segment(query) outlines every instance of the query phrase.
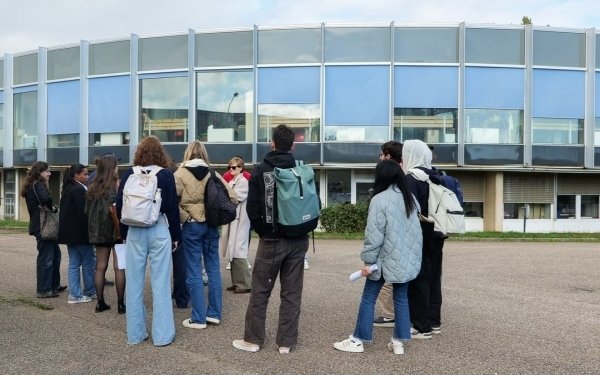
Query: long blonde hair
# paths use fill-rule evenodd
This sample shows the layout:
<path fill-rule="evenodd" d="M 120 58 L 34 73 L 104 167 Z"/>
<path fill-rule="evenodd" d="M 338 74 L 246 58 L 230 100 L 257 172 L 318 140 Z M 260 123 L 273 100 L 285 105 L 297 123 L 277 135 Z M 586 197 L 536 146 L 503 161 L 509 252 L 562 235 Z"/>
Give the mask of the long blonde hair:
<path fill-rule="evenodd" d="M 208 164 L 210 164 L 208 157 L 208 154 L 205 147 L 203 143 L 199 141 L 194 141 L 189 143 L 185 151 L 182 164 L 189 160 L 196 159 L 201 159 Z"/>

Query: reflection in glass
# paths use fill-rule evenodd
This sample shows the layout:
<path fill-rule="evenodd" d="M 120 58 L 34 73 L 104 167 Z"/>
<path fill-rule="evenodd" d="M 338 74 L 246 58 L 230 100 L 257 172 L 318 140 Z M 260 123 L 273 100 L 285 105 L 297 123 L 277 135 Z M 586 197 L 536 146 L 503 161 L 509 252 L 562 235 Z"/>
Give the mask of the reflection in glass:
<path fill-rule="evenodd" d="M 3 118 L 4 120 L 3 114 L 3 110 L 4 104 L 2 103 L 0 103 L 0 150 L 3 150 L 4 138 L 4 131 Z"/>
<path fill-rule="evenodd" d="M 600 117 L 596 117 L 595 120 L 594 139 L 594 145 L 596 146 L 600 146 Z M 600 110 L 600 109 L 596 109 L 599 110 Z"/>
<path fill-rule="evenodd" d="M 38 78 L 38 54 L 36 53 L 15 57 L 13 63 L 13 81 L 14 85 L 18 85 L 37 82 Z"/>
<path fill-rule="evenodd" d="M 581 218 L 599 218 L 599 195 L 581 195 Z"/>
<path fill-rule="evenodd" d="M 358 142 L 362 141 L 375 142 L 386 142 L 389 138 L 389 126 L 368 126 L 364 127 L 360 126 L 326 126 L 325 131 L 324 140 L 330 142 Z"/>
<path fill-rule="evenodd" d="M 463 209 L 464 207 L 465 217 L 473 217 L 482 218 L 483 216 L 483 203 L 481 202 L 464 202 Z"/>
<path fill-rule="evenodd" d="M 418 139 L 428 143 L 456 143 L 457 115 L 457 109 L 423 108 L 394 108 L 394 140 L 401 141 L 408 139 Z"/>
<path fill-rule="evenodd" d="M 173 77 L 171 78 L 153 78 L 140 80 L 140 95 L 141 99 L 140 126 L 140 138 L 150 135 L 158 137 L 161 142 L 187 142 L 188 116 L 189 98 L 188 77 Z"/>
<path fill-rule="evenodd" d="M 116 132 L 112 133 L 89 133 L 89 146 L 101 146 L 124 145 L 130 143 L 130 136 L 128 132 Z"/>
<path fill-rule="evenodd" d="M 327 206 L 335 204 L 343 204 L 351 202 L 351 170 L 329 170 L 327 173 Z"/>
<path fill-rule="evenodd" d="M 48 148 L 53 148 L 74 147 L 79 147 L 79 134 L 60 134 L 58 135 L 48 135 Z"/>
<path fill-rule="evenodd" d="M 228 142 L 239 141 L 248 142 L 253 140 L 253 110 L 254 96 L 253 91 L 254 83 L 253 72 L 249 70 L 243 71 L 231 71 L 201 72 L 197 73 L 197 101 L 196 134 L 197 139 L 204 142 Z"/>
<path fill-rule="evenodd" d="M 504 203 L 504 219 L 523 219 L 524 215 L 524 203 Z M 550 204 L 537 204 L 529 203 L 530 212 L 529 213 L 528 219 L 550 219 Z"/>
<path fill-rule="evenodd" d="M 557 218 L 560 219 L 576 218 L 576 195 L 557 195 Z"/>
<path fill-rule="evenodd" d="M 547 118 L 532 118 L 533 144 L 583 144 L 583 137 L 584 119 L 569 119 Z"/>
<path fill-rule="evenodd" d="M 37 147 L 37 123 L 38 119 L 37 100 L 37 91 L 33 91 L 31 92 L 27 92 L 14 94 L 14 101 L 13 105 L 14 109 L 14 149 L 29 149 Z"/>
<path fill-rule="evenodd" d="M 523 134 L 523 111 L 517 110 L 474 109 L 465 109 L 465 143 L 488 144 L 522 144 Z"/>
<path fill-rule="evenodd" d="M 358 182 L 355 184 L 356 188 L 356 202 L 368 202 L 369 200 L 372 196 L 373 192 L 373 188 L 374 182 Z"/>
<path fill-rule="evenodd" d="M 295 142 L 318 142 L 320 131 L 320 108 L 319 104 L 260 104 L 258 107 L 259 123 L 258 132 L 258 142 L 270 142 L 271 133 L 273 128 L 280 124 L 285 124 L 291 127 L 295 133 Z"/>
<path fill-rule="evenodd" d="M 398 27 L 395 31 L 394 44 L 395 62 L 439 63 L 458 63 L 458 28 L 454 28 Z"/>

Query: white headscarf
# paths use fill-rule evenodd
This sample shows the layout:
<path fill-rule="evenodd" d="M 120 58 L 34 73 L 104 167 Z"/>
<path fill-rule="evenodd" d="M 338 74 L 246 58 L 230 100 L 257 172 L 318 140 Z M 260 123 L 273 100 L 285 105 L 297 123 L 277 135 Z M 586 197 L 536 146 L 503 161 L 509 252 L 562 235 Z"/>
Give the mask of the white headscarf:
<path fill-rule="evenodd" d="M 406 172 L 415 175 L 418 179 L 423 181 L 428 178 L 426 173 L 415 167 L 422 167 L 427 169 L 431 169 L 432 153 L 427 144 L 419 140 L 408 140 L 403 143 L 402 155 L 403 167 Z"/>

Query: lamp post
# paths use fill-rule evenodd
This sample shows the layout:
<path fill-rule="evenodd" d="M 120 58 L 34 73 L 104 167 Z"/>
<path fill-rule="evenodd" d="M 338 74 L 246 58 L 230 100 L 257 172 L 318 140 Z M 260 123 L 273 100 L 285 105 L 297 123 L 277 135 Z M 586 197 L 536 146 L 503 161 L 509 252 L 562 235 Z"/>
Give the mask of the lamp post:
<path fill-rule="evenodd" d="M 238 92 L 234 92 L 234 93 L 228 105 L 227 110 L 227 114 L 229 114 L 230 108 L 231 105 L 234 99 L 239 95 Z"/>

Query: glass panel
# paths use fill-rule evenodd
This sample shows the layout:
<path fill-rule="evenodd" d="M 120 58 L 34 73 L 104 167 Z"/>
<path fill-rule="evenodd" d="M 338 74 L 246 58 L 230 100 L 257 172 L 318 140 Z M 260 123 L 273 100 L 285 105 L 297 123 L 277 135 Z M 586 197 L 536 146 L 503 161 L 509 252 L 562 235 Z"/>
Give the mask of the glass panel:
<path fill-rule="evenodd" d="M 141 113 L 140 122 L 140 138 L 150 135 L 154 135 L 158 137 L 161 142 L 187 142 L 189 96 L 188 77 L 173 77 L 171 78 L 164 78 L 146 79 L 140 80 Z"/>
<path fill-rule="evenodd" d="M 56 82 L 47 85 L 47 134 L 53 134 L 78 133 L 80 130 L 79 126 L 80 120 L 79 114 L 80 104 L 80 83 L 78 79 L 73 81 Z"/>
<path fill-rule="evenodd" d="M 74 147 L 79 147 L 79 134 L 60 134 L 58 135 L 48 135 L 48 148 L 53 148 Z"/>
<path fill-rule="evenodd" d="M 89 120 L 88 124 L 90 133 L 103 133 L 124 132 L 129 131 L 131 99 L 130 76 L 105 77 L 89 79 L 89 108 L 88 112 Z"/>
<path fill-rule="evenodd" d="M 325 62 L 386 62 L 390 61 L 390 28 L 375 28 L 325 28 Z"/>
<path fill-rule="evenodd" d="M 474 217 L 483 218 L 483 203 L 481 202 L 464 202 L 463 208 L 465 213 L 465 217 Z"/>
<path fill-rule="evenodd" d="M 181 35 L 179 36 L 172 36 L 143 39 L 139 39 L 139 61 L 138 66 L 140 71 L 146 71 L 168 69 L 174 69 L 187 68 L 188 64 L 188 35 Z"/>
<path fill-rule="evenodd" d="M 596 65 L 596 69 L 600 69 L 600 34 L 596 34 L 596 47 L 595 49 L 596 55 L 595 61 Z"/>
<path fill-rule="evenodd" d="M 329 170 L 327 173 L 327 206 L 335 204 L 343 204 L 351 202 L 351 170 Z"/>
<path fill-rule="evenodd" d="M 5 170 L 4 173 L 4 219 L 15 219 L 15 206 L 16 184 L 16 172 L 13 170 Z"/>
<path fill-rule="evenodd" d="M 465 108 L 516 109 L 524 109 L 524 99 L 525 69 L 517 68 L 509 68 L 467 67 L 465 70 Z"/>
<path fill-rule="evenodd" d="M 579 33 L 555 32 L 534 30 L 533 37 L 533 65 L 552 66 L 585 67 L 585 33 Z"/>
<path fill-rule="evenodd" d="M 449 108 L 458 107 L 458 67 L 452 67 L 410 66 L 395 66 L 394 85 L 394 89 L 395 93 L 394 98 L 395 107 L 414 108 Z"/>
<path fill-rule="evenodd" d="M 421 108 L 394 108 L 394 140 L 401 141 L 408 139 L 418 139 L 428 143 L 456 143 L 457 115 L 457 109 Z"/>
<path fill-rule="evenodd" d="M 37 82 L 38 78 L 38 53 L 20 56 L 14 58 L 13 67 L 13 84 L 18 85 Z"/>
<path fill-rule="evenodd" d="M 258 103 L 288 103 L 292 104 L 309 103 L 320 103 L 320 67 L 279 67 L 277 68 L 260 68 L 258 74 Z"/>
<path fill-rule="evenodd" d="M 0 103 L 0 151 L 3 150 L 4 140 L 4 130 L 3 119 L 4 121 L 3 110 L 4 104 L 2 103 Z"/>
<path fill-rule="evenodd" d="M 581 218 L 599 218 L 599 195 L 581 195 Z"/>
<path fill-rule="evenodd" d="M 524 65 L 524 30 L 500 29 L 489 29 L 467 28 L 465 31 L 465 57 L 466 63 L 499 64 Z"/>
<path fill-rule="evenodd" d="M 262 30 L 258 32 L 258 64 L 264 64 L 310 63 L 320 63 L 322 54 L 321 43 L 321 29 L 297 29 L 293 30 Z"/>
<path fill-rule="evenodd" d="M 356 183 L 356 202 L 368 202 L 371 197 L 373 193 L 373 188 L 374 182 L 369 182 L 371 183 Z"/>
<path fill-rule="evenodd" d="M 129 39 L 124 41 L 120 41 L 97 44 L 93 44 L 89 46 L 89 75 L 95 75 L 117 73 L 130 72 L 130 43 Z"/>
<path fill-rule="evenodd" d="M 258 142 L 270 142 L 273 128 L 280 124 L 286 124 L 293 128 L 295 135 L 295 142 L 319 142 L 320 126 L 320 104 L 259 104 L 258 109 L 259 120 L 258 137 Z"/>
<path fill-rule="evenodd" d="M 492 144 L 521 144 L 523 141 L 523 111 L 517 110 L 470 109 L 465 109 L 465 143 L 476 143 L 481 144 L 485 143 Z"/>
<path fill-rule="evenodd" d="M 106 146 L 121 145 L 125 145 L 130 143 L 130 136 L 128 132 L 124 132 L 122 133 L 93 133 L 89 134 L 89 144 L 92 146 Z"/>
<path fill-rule="evenodd" d="M 389 140 L 389 126 L 369 126 L 365 127 L 361 126 L 325 126 L 325 141 L 334 142 L 360 142 L 364 141 L 375 142 L 384 142 Z"/>
<path fill-rule="evenodd" d="M 584 119 L 579 119 L 533 118 L 532 118 L 533 144 L 583 144 L 583 139 Z"/>
<path fill-rule="evenodd" d="M 239 32 L 231 32 L 200 34 L 196 34 L 195 59 L 197 67 L 234 66 L 253 65 L 253 31 L 241 31 Z"/>
<path fill-rule="evenodd" d="M 557 195 L 557 219 L 563 219 L 576 218 L 576 195 Z"/>
<path fill-rule="evenodd" d="M 47 56 L 47 79 L 52 80 L 69 78 L 80 77 L 80 46 L 70 48 L 48 51 Z"/>
<path fill-rule="evenodd" d="M 532 96 L 532 117 L 565 118 L 583 118 L 585 114 L 585 72 L 581 71 L 541 69 L 533 69 Z"/>
<path fill-rule="evenodd" d="M 36 90 L 32 92 L 27 92 L 14 94 L 13 110 L 14 120 L 14 149 L 35 149 L 37 146 L 37 124 L 38 120 L 37 99 L 38 95 Z"/>
<path fill-rule="evenodd" d="M 204 142 L 228 142 L 239 141 L 248 142 L 253 140 L 254 127 L 253 117 L 254 99 L 254 76 L 251 70 L 244 71 L 233 71 L 201 72 L 197 73 L 197 95 L 196 138 Z"/>
<path fill-rule="evenodd" d="M 3 88 L 4 86 L 4 61 L 2 60 L 0 60 L 0 88 Z"/>
<path fill-rule="evenodd" d="M 504 219 L 523 219 L 525 210 L 524 207 L 525 203 L 504 203 Z M 530 209 L 528 219 L 550 219 L 550 204 L 535 204 L 529 203 L 529 207 Z"/>
<path fill-rule="evenodd" d="M 595 120 L 594 139 L 594 145 L 596 146 L 600 146 L 600 117 L 596 117 Z M 600 108 L 598 108 L 598 111 L 600 111 Z"/>
<path fill-rule="evenodd" d="M 394 62 L 438 63 L 458 63 L 458 28 L 396 28 L 394 41 L 395 47 L 394 51 L 395 56 Z"/>

